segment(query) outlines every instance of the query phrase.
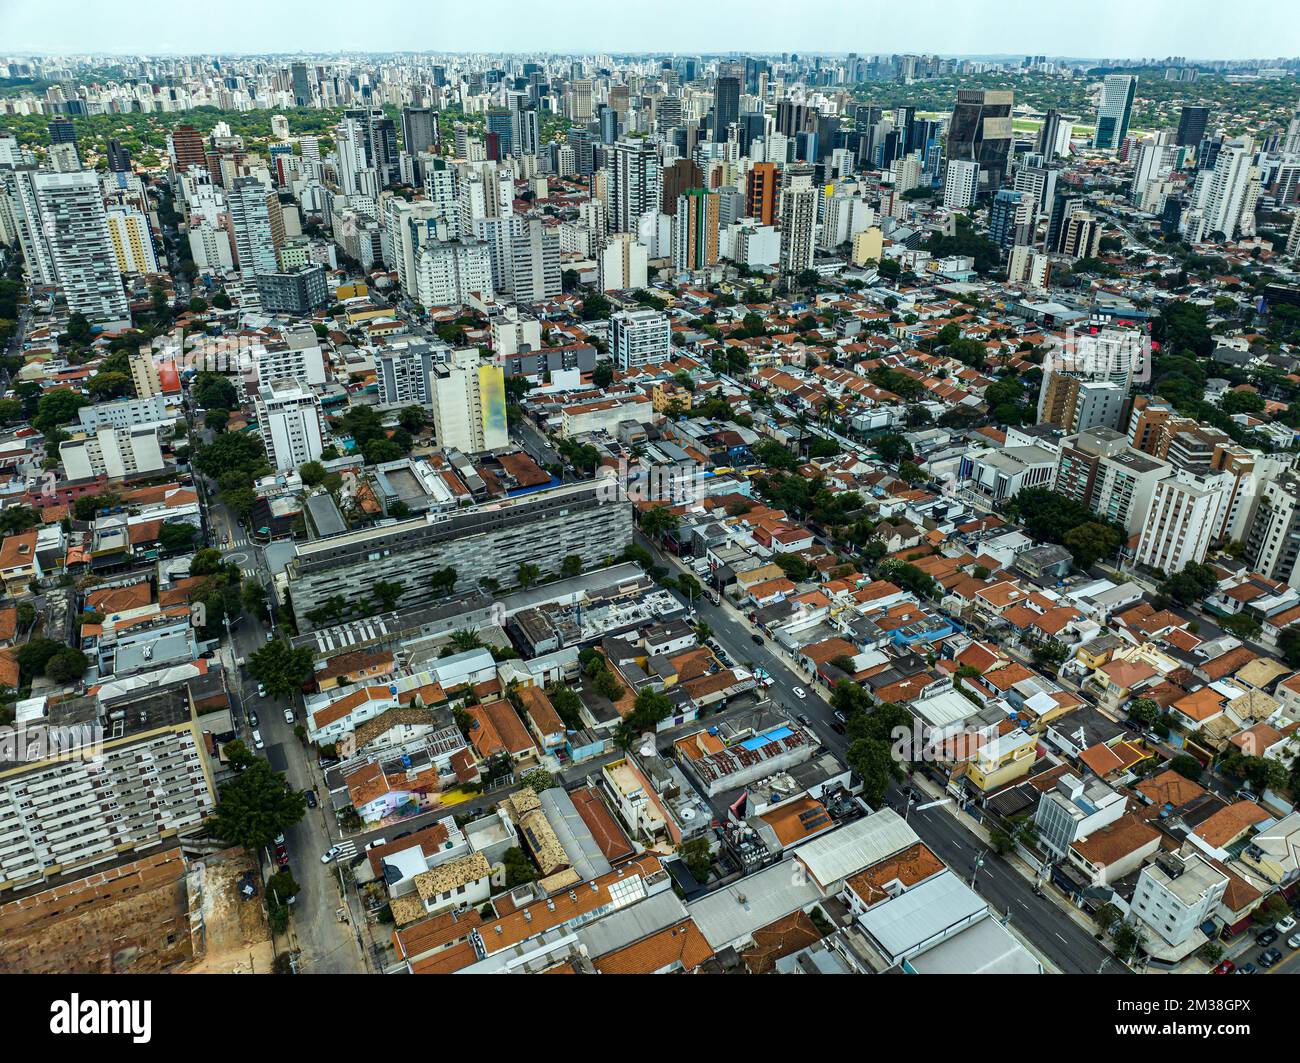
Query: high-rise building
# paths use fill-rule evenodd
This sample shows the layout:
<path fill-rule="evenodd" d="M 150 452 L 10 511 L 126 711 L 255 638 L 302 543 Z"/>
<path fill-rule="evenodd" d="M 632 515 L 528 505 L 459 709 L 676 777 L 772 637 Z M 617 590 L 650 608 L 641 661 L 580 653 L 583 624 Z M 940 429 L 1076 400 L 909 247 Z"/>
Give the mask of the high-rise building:
<path fill-rule="evenodd" d="M 597 260 L 599 288 L 602 292 L 627 290 L 644 287 L 648 281 L 648 249 L 631 233 L 621 233 L 609 236 Z"/>
<path fill-rule="evenodd" d="M 401 113 L 402 137 L 404 150 L 413 154 L 428 152 L 439 143 L 438 112 L 430 107 L 414 107 L 408 106 L 403 108 Z"/>
<path fill-rule="evenodd" d="M 1233 479 L 1229 474 L 1202 469 L 1194 471 L 1180 469 L 1156 484 L 1146 519 L 1143 524 L 1135 559 L 1138 563 L 1170 573 L 1180 572 L 1188 564 L 1202 562 L 1222 523 L 1223 511 L 1229 503 Z"/>
<path fill-rule="evenodd" d="M 128 353 L 128 366 L 135 394 L 140 399 L 150 399 L 162 394 L 162 387 L 158 370 L 151 352 L 138 350 Z"/>
<path fill-rule="evenodd" d="M 661 209 L 663 213 L 671 215 L 676 213 L 678 198 L 690 189 L 704 186 L 704 175 L 699 166 L 692 160 L 683 158 L 676 160 L 670 165 L 664 167 Z"/>
<path fill-rule="evenodd" d="M 107 158 L 108 168 L 111 173 L 132 173 L 132 166 L 129 153 L 119 140 L 110 137 L 107 147 Z"/>
<path fill-rule="evenodd" d="M 1125 527 L 1130 534 L 1137 533 L 1145 520 L 1156 484 L 1173 473 L 1169 464 L 1129 448 L 1125 436 L 1111 429 L 1099 427 L 1062 439 L 1053 484 L 1053 490 L 1084 505 L 1103 518 Z"/>
<path fill-rule="evenodd" d="M 772 226 L 776 224 L 779 180 L 779 171 L 775 162 L 756 162 L 751 166 L 746 178 L 746 215 L 755 218 L 761 225 Z"/>
<path fill-rule="evenodd" d="M 205 170 L 209 169 L 204 136 L 190 124 L 179 124 L 168 135 L 168 151 L 173 170 L 178 176 L 195 167 Z"/>
<path fill-rule="evenodd" d="M 461 305 L 472 293 L 491 298 L 495 293 L 492 268 L 492 253 L 486 241 L 479 239 L 461 238 L 449 241 L 430 241 L 417 252 L 415 289 L 417 301 L 426 307 Z"/>
<path fill-rule="evenodd" d="M 107 210 L 107 224 L 119 271 L 125 274 L 154 274 L 158 272 L 158 263 L 152 240 L 148 219 L 137 207 L 115 206 Z"/>
<path fill-rule="evenodd" d="M 660 363 L 671 358 L 672 352 L 670 323 L 666 314 L 652 309 L 619 311 L 609 318 L 609 348 L 616 367 L 622 371 Z"/>
<path fill-rule="evenodd" d="M 1179 123 L 1175 140 L 1175 145 L 1196 147 L 1204 137 L 1209 115 L 1209 108 L 1205 106 L 1184 105 L 1181 109 Z"/>
<path fill-rule="evenodd" d="M 229 209 L 235 240 L 236 256 L 239 270 L 250 276 L 273 273 L 278 269 L 277 253 L 285 238 L 283 218 L 278 195 L 270 191 L 255 178 L 237 178 L 229 194 Z"/>
<path fill-rule="evenodd" d="M 658 157 L 654 145 L 644 140 L 632 140 L 624 139 L 615 144 L 610 191 L 609 225 L 612 232 L 627 232 L 636 231 L 639 219 L 649 211 L 658 211 L 661 203 L 662 176 Z"/>
<path fill-rule="evenodd" d="M 949 123 L 946 152 L 950 167 L 953 160 L 976 162 L 978 169 L 978 187 L 991 193 L 1000 187 L 1005 177 L 1012 138 L 1011 114 L 1014 94 L 1008 90 L 960 89 Z"/>
<path fill-rule="evenodd" d="M 55 281 L 62 290 L 70 312 L 83 314 L 90 322 L 117 325 L 130 324 L 130 314 L 109 229 L 101 188 L 95 172 L 80 171 L 68 173 L 35 173 L 31 179 L 41 227 L 41 238 L 53 269 Z"/>
<path fill-rule="evenodd" d="M 1012 189 L 1000 189 L 994 196 L 990 208 L 989 239 L 999 247 L 1004 250 L 1016 245 L 1030 244 L 1036 217 L 1035 204 L 1031 198 L 1023 192 Z"/>
<path fill-rule="evenodd" d="M 1136 75 L 1110 74 L 1104 78 L 1101 98 L 1097 114 L 1097 121 L 1093 144 L 1095 149 L 1113 151 L 1122 145 L 1127 135 L 1137 81 Z"/>
<path fill-rule="evenodd" d="M 386 405 L 429 405 L 431 401 L 430 376 L 439 352 L 431 343 L 410 343 L 402 346 L 384 347 L 377 352 L 375 358 L 376 379 L 380 401 Z"/>
<path fill-rule="evenodd" d="M 504 376 L 500 366 L 482 362 L 476 348 L 453 351 L 449 361 L 434 364 L 430 376 L 430 391 L 435 439 L 440 447 L 471 454 L 502 449 L 510 445 L 506 419 Z"/>
<path fill-rule="evenodd" d="M 312 91 L 306 64 L 301 62 L 291 63 L 291 88 L 294 98 L 295 107 L 309 107 L 312 103 Z"/>
<path fill-rule="evenodd" d="M 713 141 L 719 143 L 727 141 L 729 127 L 739 121 L 740 80 L 733 76 L 718 76 L 716 85 L 713 114 Z"/>
<path fill-rule="evenodd" d="M 821 191 L 813 182 L 815 169 L 810 165 L 791 165 L 786 166 L 783 172 L 780 194 L 781 266 L 784 273 L 795 274 L 812 267 L 815 256 L 815 236 Z"/>
<path fill-rule="evenodd" d="M 1295 587 L 1300 586 L 1300 565 L 1295 564 L 1300 556 L 1300 480 L 1294 472 L 1288 471 L 1265 482 L 1246 536 L 1244 559 L 1252 571 Z"/>
<path fill-rule="evenodd" d="M 518 303 L 536 302 L 562 294 L 559 234 L 558 228 L 545 225 L 541 218 L 531 218 L 523 222 L 519 230 L 511 238 L 511 272 L 512 294 Z"/>
<path fill-rule="evenodd" d="M 1199 243 L 1219 233 L 1226 242 L 1254 234 L 1256 229 L 1255 211 L 1260 189 L 1260 173 L 1253 163 L 1253 145 L 1249 137 L 1224 142 L 1217 156 L 1212 170 L 1202 170 L 1198 173 L 1190 204 L 1188 228 L 1185 234 L 1189 243 Z"/>
<path fill-rule="evenodd" d="M 323 433 L 320 401 L 318 396 L 293 379 L 279 379 L 258 388 L 253 399 L 259 432 L 271 463 L 277 471 L 290 470 L 320 458 L 323 448 Z"/>
<path fill-rule="evenodd" d="M 943 203 L 946 208 L 955 210 L 968 209 L 975 203 L 979 190 L 980 168 L 976 160 L 950 158 L 947 164 L 944 185 Z"/>
<path fill-rule="evenodd" d="M 716 264 L 718 260 L 719 210 L 719 195 L 704 188 L 693 188 L 679 197 L 675 211 L 672 242 L 673 246 L 674 268 L 679 271 L 700 270 Z"/>

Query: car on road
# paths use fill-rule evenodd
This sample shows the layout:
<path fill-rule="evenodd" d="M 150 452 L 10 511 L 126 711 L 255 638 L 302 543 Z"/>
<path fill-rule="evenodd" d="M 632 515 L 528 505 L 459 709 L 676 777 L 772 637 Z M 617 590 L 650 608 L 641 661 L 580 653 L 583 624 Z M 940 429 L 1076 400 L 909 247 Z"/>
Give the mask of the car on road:
<path fill-rule="evenodd" d="M 1300 933 L 1296 933 L 1287 939 L 1287 946 L 1293 949 L 1300 949 Z"/>
<path fill-rule="evenodd" d="M 260 682 L 257 687 L 257 693 L 258 697 L 265 697 L 267 693 L 265 686 Z"/>
<path fill-rule="evenodd" d="M 806 713 L 798 713 L 796 716 L 797 721 L 802 725 L 807 726 L 810 722 Z"/>
<path fill-rule="evenodd" d="M 248 714 L 248 718 L 250 726 L 255 729 L 259 727 L 259 718 L 256 712 L 251 709 Z"/>
<path fill-rule="evenodd" d="M 1270 948 L 1259 956 L 1258 960 L 1259 966 L 1269 969 L 1282 960 L 1283 954 L 1278 948 Z"/>
<path fill-rule="evenodd" d="M 831 723 L 831 727 L 834 732 L 840 735 L 846 735 L 846 726 L 837 720 Z"/>
<path fill-rule="evenodd" d="M 795 696 L 801 700 L 807 697 L 806 691 L 801 687 L 796 686 L 792 688 L 792 691 Z"/>
<path fill-rule="evenodd" d="M 1274 929 L 1281 935 L 1288 934 L 1296 928 L 1297 922 L 1296 917 L 1288 915 L 1275 924 Z"/>
<path fill-rule="evenodd" d="M 295 722 L 295 716 L 292 708 L 284 708 L 284 718 L 286 722 L 292 726 Z"/>
<path fill-rule="evenodd" d="M 1257 934 L 1255 940 L 1257 945 L 1262 947 L 1271 945 L 1280 935 L 1276 929 L 1270 928 Z"/>
<path fill-rule="evenodd" d="M 321 856 L 320 860 L 322 864 L 328 864 L 341 854 L 342 848 L 337 845 L 333 845 Z"/>
<path fill-rule="evenodd" d="M 274 631 L 267 631 L 266 641 L 270 642 L 274 641 L 275 635 Z"/>
<path fill-rule="evenodd" d="M 316 808 L 318 805 L 318 800 L 314 790 L 309 789 L 303 792 L 308 808 Z"/>
<path fill-rule="evenodd" d="M 752 634 L 751 639 L 755 644 L 760 645 L 764 645 L 764 639 L 760 635 L 756 634 Z"/>
<path fill-rule="evenodd" d="M 1213 970 L 1212 974 L 1223 975 L 1235 973 L 1236 965 L 1230 960 L 1223 960 Z"/>
<path fill-rule="evenodd" d="M 255 729 L 252 732 L 252 736 L 255 748 L 255 749 L 260 750 L 264 748 L 264 742 L 259 730 Z"/>
<path fill-rule="evenodd" d="M 382 837 L 380 838 L 374 839 L 366 843 L 364 850 L 367 852 L 379 846 L 387 844 L 387 839 Z"/>

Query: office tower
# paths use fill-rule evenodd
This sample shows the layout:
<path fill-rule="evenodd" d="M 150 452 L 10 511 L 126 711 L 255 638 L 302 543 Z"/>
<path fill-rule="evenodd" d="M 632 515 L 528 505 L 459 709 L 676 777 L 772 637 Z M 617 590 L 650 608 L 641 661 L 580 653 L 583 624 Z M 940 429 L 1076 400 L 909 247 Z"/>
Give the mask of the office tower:
<path fill-rule="evenodd" d="M 234 232 L 237 263 L 241 272 L 251 276 L 263 273 L 275 273 L 278 268 L 277 252 L 285 240 L 282 212 L 277 194 L 269 191 L 255 178 L 238 178 L 229 193 L 229 211 Z"/>
<path fill-rule="evenodd" d="M 642 140 L 625 140 L 618 141 L 614 148 L 613 170 L 610 191 L 609 225 L 612 232 L 625 232 L 636 231 L 638 220 L 649 211 L 658 211 L 661 203 L 662 174 L 654 145 Z"/>
<path fill-rule="evenodd" d="M 511 239 L 512 264 L 511 269 L 512 294 L 518 303 L 528 303 L 559 295 L 562 291 L 559 236 L 558 228 L 547 226 L 538 217 L 524 221 L 519 231 Z"/>
<path fill-rule="evenodd" d="M 1097 116 L 1097 123 L 1092 146 L 1097 149 L 1113 151 L 1118 149 L 1127 136 L 1137 80 L 1135 75 L 1111 74 L 1104 77 L 1102 94 Z"/>
<path fill-rule="evenodd" d="M 1181 146 L 1189 146 L 1194 147 L 1199 145 L 1204 136 L 1209 114 L 1209 108 L 1205 106 L 1196 106 L 1184 105 L 1181 109 L 1175 144 Z"/>
<path fill-rule="evenodd" d="M 503 371 L 500 366 L 482 362 L 476 348 L 453 351 L 449 361 L 435 364 L 430 372 L 430 391 L 435 439 L 441 448 L 471 454 L 502 449 L 510 445 L 506 417 L 506 402 Z"/>
<path fill-rule="evenodd" d="M 1054 167 L 1042 166 L 1021 166 L 1016 170 L 1013 185 L 1014 189 L 1025 194 L 1033 203 L 1033 209 L 1036 216 L 1041 217 L 1049 214 L 1055 199 L 1056 182 L 1059 171 Z"/>
<path fill-rule="evenodd" d="M 1259 171 L 1253 164 L 1253 145 L 1248 137 L 1226 141 L 1218 152 L 1213 169 L 1199 171 L 1190 201 L 1189 216 L 1196 212 L 1195 219 L 1188 222 L 1187 241 L 1194 244 L 1221 233 L 1224 240 L 1231 241 L 1241 236 L 1253 235 L 1255 231 L 1255 211 L 1260 185 Z"/>
<path fill-rule="evenodd" d="M 973 160 L 950 158 L 947 164 L 944 187 L 943 204 L 946 208 L 958 210 L 971 208 L 978 194 L 980 170 L 979 163 Z"/>
<path fill-rule="evenodd" d="M 571 127 L 567 133 L 568 147 L 573 151 L 574 173 L 584 176 L 590 176 L 594 171 L 595 165 L 594 160 L 595 138 L 593 133 L 588 129 L 580 127 Z"/>
<path fill-rule="evenodd" d="M 109 231 L 102 193 L 95 172 L 80 171 L 69 173 L 35 173 L 31 180 L 41 224 L 42 239 L 58 286 L 62 289 L 70 312 L 83 314 L 90 322 L 118 325 L 130 324 L 130 314 Z"/>
<path fill-rule="evenodd" d="M 430 376 L 439 349 L 428 343 L 411 343 L 400 347 L 382 347 L 375 355 L 376 379 L 380 401 L 383 405 L 402 406 L 416 404 L 427 407 L 431 403 Z"/>
<path fill-rule="evenodd" d="M 671 358 L 672 354 L 670 322 L 666 314 L 652 309 L 618 311 L 609 318 L 609 350 L 617 368 L 622 371 L 660 363 Z"/>
<path fill-rule="evenodd" d="M 746 214 L 754 218 L 762 225 L 771 226 L 776 224 L 779 171 L 775 162 L 761 162 L 752 164 L 746 179 Z"/>
<path fill-rule="evenodd" d="M 990 209 L 989 236 L 991 241 L 1004 250 L 1016 245 L 1023 245 L 1031 243 L 1034 221 L 1036 217 L 1036 204 L 1032 197 L 1023 192 L 1011 189 L 1000 189 L 993 198 Z"/>
<path fill-rule="evenodd" d="M 591 121 L 593 116 L 593 86 L 591 80 L 578 78 L 570 82 L 568 93 L 568 116 L 574 123 L 586 123 Z"/>
<path fill-rule="evenodd" d="M 620 126 L 619 113 L 612 107 L 601 105 L 598 116 L 597 123 L 599 130 L 599 138 L 602 144 L 611 145 L 618 141 Z"/>
<path fill-rule="evenodd" d="M 657 130 L 662 133 L 681 124 L 682 120 L 682 102 L 680 96 L 670 94 L 659 98 L 654 102 L 654 116 Z"/>
<path fill-rule="evenodd" d="M 207 171 L 209 168 L 204 136 L 196 129 L 189 124 L 182 124 L 175 127 L 168 135 L 168 151 L 173 171 L 178 175 L 185 174 L 192 166 Z"/>
<path fill-rule="evenodd" d="M 693 188 L 679 197 L 674 217 L 672 244 L 673 248 L 674 268 L 679 271 L 701 270 L 718 262 L 719 210 L 719 195 L 704 188 Z"/>
<path fill-rule="evenodd" d="M 323 448 L 323 433 L 320 400 L 311 390 L 290 379 L 279 379 L 258 388 L 253 399 L 259 432 L 272 466 L 277 471 L 293 470 L 307 462 L 320 459 Z"/>
<path fill-rule="evenodd" d="M 258 274 L 256 280 L 262 310 L 269 314 L 286 314 L 306 316 L 330 302 L 330 291 L 324 265 L 312 262 L 302 264 L 293 268 Z"/>
<path fill-rule="evenodd" d="M 125 274 L 158 274 L 158 262 L 152 242 L 148 218 L 135 207 L 117 206 L 108 209 L 106 217 L 108 229 L 119 271 Z"/>
<path fill-rule="evenodd" d="M 1051 108 L 1046 111 L 1043 123 L 1036 141 L 1036 150 L 1048 163 L 1058 155 L 1058 145 L 1062 121 L 1060 114 L 1055 108 Z"/>
<path fill-rule="evenodd" d="M 439 144 L 438 112 L 430 107 L 415 107 L 407 106 L 402 109 L 401 116 L 403 145 L 405 150 L 413 154 L 417 154 L 430 151 Z"/>
<path fill-rule="evenodd" d="M 782 271 L 788 274 L 795 274 L 812 267 L 815 254 L 815 238 L 820 190 L 813 182 L 814 170 L 812 166 L 791 164 L 783 170 L 780 195 L 781 261 Z"/>
<path fill-rule="evenodd" d="M 527 103 L 527 96 L 519 95 L 514 98 L 516 106 L 511 109 L 512 125 L 511 134 L 513 154 L 519 156 L 534 156 L 538 154 L 540 141 L 538 111 Z"/>
<path fill-rule="evenodd" d="M 788 138 L 793 138 L 800 132 L 809 130 L 812 126 L 815 112 L 809 105 L 786 99 L 778 101 L 776 113 L 776 131 Z"/>
<path fill-rule="evenodd" d="M 47 127 L 51 149 L 60 145 L 70 145 L 79 161 L 79 153 L 74 123 L 68 117 L 54 117 Z"/>
<path fill-rule="evenodd" d="M 977 163 L 977 184 L 980 189 L 991 192 L 1000 187 L 1005 176 L 1012 137 L 1011 114 L 1014 93 L 1008 90 L 959 89 L 949 125 L 946 152 L 950 167 L 954 160 Z"/>
<path fill-rule="evenodd" d="M 609 236 L 597 260 L 599 288 L 603 292 L 628 290 L 644 287 L 648 281 L 648 249 L 631 233 L 620 233 Z"/>
<path fill-rule="evenodd" d="M 661 206 L 662 212 L 671 215 L 676 213 L 679 197 L 691 188 L 702 187 L 705 179 L 700 167 L 691 159 L 677 159 L 670 165 L 664 167 Z"/>
<path fill-rule="evenodd" d="M 716 84 L 713 113 L 713 141 L 719 143 L 727 141 L 729 127 L 739 121 L 740 80 L 733 76 L 718 76 Z"/>
<path fill-rule="evenodd" d="M 291 65 L 291 88 L 294 98 L 295 107 L 307 107 L 312 105 L 312 93 L 306 63 L 296 62 Z"/>
<path fill-rule="evenodd" d="M 113 173 L 128 173 L 132 172 L 131 160 L 128 152 L 118 139 L 112 138 L 108 141 L 107 150 L 107 161 L 109 171 Z"/>
<path fill-rule="evenodd" d="M 810 164 L 817 162 L 818 138 L 815 131 L 804 131 L 796 134 L 795 139 L 795 159 Z"/>
<path fill-rule="evenodd" d="M 359 169 L 368 167 L 375 170 L 380 188 L 386 187 L 397 178 L 399 160 L 397 148 L 396 124 L 384 114 L 382 107 L 347 108 L 344 112 L 344 120 L 355 124 L 360 133 L 357 146 L 360 150 Z"/>

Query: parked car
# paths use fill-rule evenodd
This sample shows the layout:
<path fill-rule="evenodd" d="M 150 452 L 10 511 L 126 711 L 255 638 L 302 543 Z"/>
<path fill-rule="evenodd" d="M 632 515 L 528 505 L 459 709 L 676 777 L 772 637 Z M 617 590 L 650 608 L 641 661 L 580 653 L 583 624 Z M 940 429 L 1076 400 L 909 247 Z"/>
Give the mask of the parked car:
<path fill-rule="evenodd" d="M 267 693 L 265 686 L 261 683 L 258 683 L 257 689 L 257 693 L 258 697 L 265 697 Z"/>
<path fill-rule="evenodd" d="M 337 845 L 332 845 L 321 857 L 321 864 L 328 864 L 338 856 L 342 851 L 341 847 Z"/>
<path fill-rule="evenodd" d="M 1212 973 L 1219 975 L 1231 974 L 1235 972 L 1237 966 L 1230 960 L 1222 960 L 1214 969 Z"/>
<path fill-rule="evenodd" d="M 250 726 L 255 729 L 259 727 L 259 718 L 256 711 L 250 710 L 248 713 L 248 718 Z"/>
<path fill-rule="evenodd" d="M 382 845 L 387 844 L 387 840 L 381 837 L 381 838 L 374 839 L 366 843 L 364 850 L 368 852 L 372 849 Z"/>
<path fill-rule="evenodd" d="M 1269 928 L 1256 935 L 1256 944 L 1262 947 L 1271 945 L 1280 936 L 1278 931 L 1273 928 Z"/>
<path fill-rule="evenodd" d="M 796 717 L 797 721 L 802 725 L 809 725 L 809 720 L 808 716 L 804 713 L 799 713 Z"/>
<path fill-rule="evenodd" d="M 284 718 L 286 722 L 292 726 L 295 722 L 295 716 L 292 708 L 284 708 Z"/>
<path fill-rule="evenodd" d="M 1274 929 L 1281 935 L 1287 934 L 1294 930 L 1297 925 L 1296 917 L 1288 915 L 1275 924 Z"/>
<path fill-rule="evenodd" d="M 756 634 L 752 634 L 751 639 L 755 644 L 760 645 L 764 645 L 764 639 L 760 635 Z"/>
<path fill-rule="evenodd" d="M 275 637 L 274 629 L 267 632 L 266 640 L 268 643 L 274 641 Z"/>
<path fill-rule="evenodd" d="M 1270 968 L 1283 959 L 1283 953 L 1278 948 L 1270 948 L 1259 957 L 1258 964 L 1266 969 Z"/>
<path fill-rule="evenodd" d="M 309 789 L 303 792 L 308 808 L 316 808 L 318 805 L 318 801 L 314 790 Z"/>
<path fill-rule="evenodd" d="M 846 735 L 846 729 L 845 725 L 837 720 L 831 724 L 832 730 L 836 733 L 842 735 Z"/>
<path fill-rule="evenodd" d="M 1300 949 L 1300 933 L 1293 935 L 1287 939 L 1287 946 L 1293 949 Z"/>
<path fill-rule="evenodd" d="M 264 742 L 259 730 L 255 729 L 252 732 L 252 736 L 255 748 L 255 749 L 260 750 L 264 748 Z"/>
<path fill-rule="evenodd" d="M 806 691 L 801 687 L 796 686 L 792 688 L 792 691 L 796 697 L 802 700 L 807 697 Z"/>

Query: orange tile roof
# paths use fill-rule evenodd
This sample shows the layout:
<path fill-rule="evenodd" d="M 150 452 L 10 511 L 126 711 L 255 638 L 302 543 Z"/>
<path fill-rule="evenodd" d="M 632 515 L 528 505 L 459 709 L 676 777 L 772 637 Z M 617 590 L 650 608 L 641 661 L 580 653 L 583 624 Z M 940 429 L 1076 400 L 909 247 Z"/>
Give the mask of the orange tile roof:
<path fill-rule="evenodd" d="M 715 954 L 692 919 L 688 918 L 633 944 L 593 960 L 593 966 L 603 974 L 652 974 L 671 966 L 691 973 Z"/>

